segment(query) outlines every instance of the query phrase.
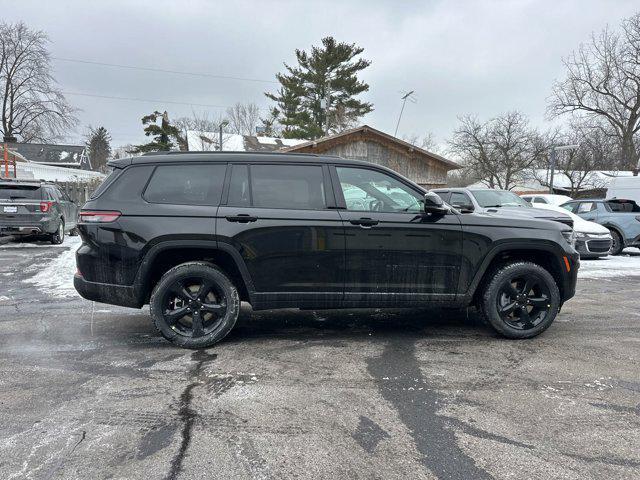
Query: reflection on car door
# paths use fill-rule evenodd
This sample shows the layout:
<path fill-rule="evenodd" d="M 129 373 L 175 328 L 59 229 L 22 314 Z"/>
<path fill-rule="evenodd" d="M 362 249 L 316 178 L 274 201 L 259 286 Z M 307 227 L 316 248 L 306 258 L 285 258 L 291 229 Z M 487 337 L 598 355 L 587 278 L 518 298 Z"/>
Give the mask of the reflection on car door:
<path fill-rule="evenodd" d="M 345 282 L 345 301 L 347 306 L 357 306 L 359 302 L 375 303 L 381 305 L 405 305 L 409 303 L 418 303 L 422 300 L 450 300 L 455 297 L 461 262 L 462 229 L 457 215 L 447 215 L 435 217 L 422 214 L 422 193 L 383 171 L 367 168 L 334 166 L 332 172 L 340 214 L 344 222 L 346 247 Z"/>
<path fill-rule="evenodd" d="M 262 300 L 286 306 L 296 299 L 296 306 L 336 306 L 343 299 L 344 239 L 341 218 L 337 211 L 330 184 L 328 167 L 322 165 L 235 164 L 233 164 L 226 198 L 218 211 L 217 232 L 219 241 L 230 244 L 241 256 L 254 283 L 256 308 Z"/>

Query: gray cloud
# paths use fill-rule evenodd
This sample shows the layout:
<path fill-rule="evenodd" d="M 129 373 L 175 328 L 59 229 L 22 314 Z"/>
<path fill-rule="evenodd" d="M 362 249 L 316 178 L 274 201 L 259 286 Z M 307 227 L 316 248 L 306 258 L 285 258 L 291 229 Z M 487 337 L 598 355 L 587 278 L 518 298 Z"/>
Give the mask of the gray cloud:
<path fill-rule="evenodd" d="M 561 59 L 592 33 L 608 24 L 616 27 L 621 19 L 637 11 L 637 1 L 572 0 L 562 1 L 332 1 L 102 1 L 11 1 L 0 1 L 4 21 L 21 21 L 50 34 L 52 55 L 56 57 L 272 80 L 284 61 L 293 62 L 295 48 L 307 49 L 325 35 L 362 45 L 373 64 L 362 76 L 371 86 L 366 98 L 374 103 L 376 109 L 364 121 L 392 134 L 400 107 L 400 91 L 414 89 L 419 101 L 406 107 L 398 135 L 432 131 L 440 142 L 447 140 L 460 114 L 473 113 L 486 118 L 513 108 L 528 113 L 535 125 L 544 126 L 545 101 L 554 79 L 562 74 Z M 269 105 L 263 94 L 273 84 L 187 76 L 55 61 L 55 76 L 65 92 L 97 93 L 101 95 L 221 105 L 252 101 L 265 108 Z M 216 116 L 222 109 L 84 97 L 69 95 L 70 102 L 80 108 L 82 125 L 103 125 L 111 131 L 116 144 L 142 141 L 140 117 L 156 108 L 168 109 L 172 117 L 190 114 L 192 109 Z M 84 128 L 79 127 L 69 140 L 79 140 Z"/>

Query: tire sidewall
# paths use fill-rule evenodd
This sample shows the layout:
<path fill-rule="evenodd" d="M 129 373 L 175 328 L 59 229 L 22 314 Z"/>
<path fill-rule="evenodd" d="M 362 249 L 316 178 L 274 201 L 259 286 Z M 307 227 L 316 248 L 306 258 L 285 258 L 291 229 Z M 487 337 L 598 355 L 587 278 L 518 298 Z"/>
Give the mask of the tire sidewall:
<path fill-rule="evenodd" d="M 52 244 L 54 244 L 58 245 L 63 243 L 65 238 L 65 232 L 64 228 L 65 224 L 63 219 L 60 219 L 56 232 L 52 234 L 51 239 Z"/>
<path fill-rule="evenodd" d="M 622 251 L 624 248 L 623 241 L 621 236 L 618 232 L 614 230 L 610 230 L 611 235 L 613 240 L 612 245 L 612 246 L 609 253 L 612 255 L 619 255 Z"/>
<path fill-rule="evenodd" d="M 153 290 L 150 301 L 150 309 L 155 327 L 165 338 L 174 344 L 182 347 L 195 349 L 208 347 L 222 340 L 231 330 L 234 326 L 238 317 L 240 309 L 240 302 L 237 289 L 225 274 L 213 265 L 202 262 L 191 262 L 176 266 L 164 274 Z M 207 278 L 215 282 L 224 293 L 227 304 L 227 310 L 220 326 L 214 331 L 202 337 L 195 339 L 181 335 L 166 324 L 162 313 L 164 308 L 162 301 L 167 289 L 176 281 L 195 277 Z"/>
<path fill-rule="evenodd" d="M 554 321 L 560 307 L 560 294 L 556 282 L 550 273 L 539 265 L 527 262 L 520 262 L 505 266 L 497 270 L 485 290 L 482 299 L 482 308 L 485 318 L 496 331 L 505 337 L 515 339 L 530 338 L 538 335 L 548 328 Z M 497 299 L 501 286 L 512 276 L 526 274 L 534 276 L 539 280 L 544 282 L 550 293 L 551 307 L 547 316 L 539 325 L 529 330 L 519 330 L 508 325 L 498 314 Z"/>

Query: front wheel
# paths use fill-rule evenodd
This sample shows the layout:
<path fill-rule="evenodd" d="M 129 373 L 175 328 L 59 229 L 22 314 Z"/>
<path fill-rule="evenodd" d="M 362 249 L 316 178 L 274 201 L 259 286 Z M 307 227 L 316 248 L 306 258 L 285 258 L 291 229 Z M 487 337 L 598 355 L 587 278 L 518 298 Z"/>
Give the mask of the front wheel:
<path fill-rule="evenodd" d="M 541 333 L 549 327 L 554 320 L 560 308 L 560 294 L 556 282 L 549 272 L 539 265 L 529 262 L 519 262 L 506 265 L 497 270 L 485 285 L 483 290 L 480 302 L 483 315 L 490 325 L 499 333 L 508 338 L 516 339 L 531 338 Z"/>
<path fill-rule="evenodd" d="M 176 266 L 164 274 L 154 289 L 150 301 L 150 309 L 155 327 L 166 339 L 178 346 L 195 349 L 208 347 L 223 339 L 234 326 L 239 314 L 240 302 L 237 289 L 227 276 L 212 264 L 201 262 L 190 262 Z"/>

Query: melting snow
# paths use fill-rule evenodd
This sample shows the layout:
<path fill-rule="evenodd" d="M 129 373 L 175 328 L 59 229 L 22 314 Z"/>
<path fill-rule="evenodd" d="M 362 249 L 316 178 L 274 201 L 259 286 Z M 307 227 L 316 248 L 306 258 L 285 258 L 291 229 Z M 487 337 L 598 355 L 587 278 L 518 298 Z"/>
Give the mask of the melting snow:
<path fill-rule="evenodd" d="M 640 250 L 633 248 L 626 248 L 622 255 L 614 256 L 609 256 L 598 259 L 589 259 L 581 260 L 581 264 L 578 273 L 578 277 L 588 279 L 629 276 L 640 276 Z"/>
<path fill-rule="evenodd" d="M 45 265 L 37 265 L 37 273 L 32 277 L 24 281 L 35 285 L 41 291 L 49 295 L 57 297 L 73 297 L 78 295 L 73 285 L 73 276 L 76 270 L 75 252 L 81 244 L 81 240 L 79 236 L 65 238 L 64 244 L 59 246 L 68 247 L 61 254 Z"/>

